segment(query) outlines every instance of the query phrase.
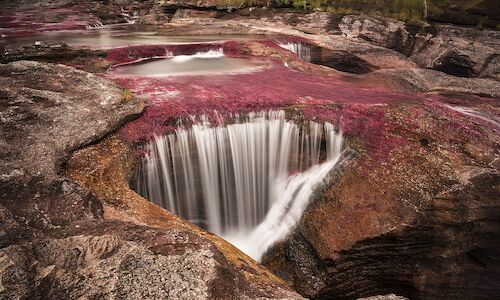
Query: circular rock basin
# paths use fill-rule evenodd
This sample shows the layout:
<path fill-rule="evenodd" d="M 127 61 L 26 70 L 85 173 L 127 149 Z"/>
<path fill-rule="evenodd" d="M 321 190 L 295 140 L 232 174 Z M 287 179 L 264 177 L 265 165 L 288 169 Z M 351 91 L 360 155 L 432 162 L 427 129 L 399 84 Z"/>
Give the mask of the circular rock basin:
<path fill-rule="evenodd" d="M 235 74 L 255 72 L 260 70 L 266 66 L 265 61 L 242 58 L 235 58 L 225 57 L 221 51 L 212 51 L 197 53 L 193 55 L 181 55 L 168 58 L 145 61 L 119 66 L 109 72 L 114 75 L 139 76 L 159 77 L 170 76 L 202 75 L 221 74 Z"/>

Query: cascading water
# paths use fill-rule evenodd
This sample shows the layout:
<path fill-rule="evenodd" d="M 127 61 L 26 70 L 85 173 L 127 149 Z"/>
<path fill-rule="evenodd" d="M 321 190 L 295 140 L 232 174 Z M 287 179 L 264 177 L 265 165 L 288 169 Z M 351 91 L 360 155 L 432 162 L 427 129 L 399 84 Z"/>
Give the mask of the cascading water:
<path fill-rule="evenodd" d="M 277 44 L 281 47 L 290 51 L 296 54 L 301 59 L 308 62 L 311 62 L 312 58 L 311 53 L 311 46 L 308 45 L 304 43 L 298 42 L 278 42 Z"/>
<path fill-rule="evenodd" d="M 181 63 L 199 58 L 203 59 L 209 59 L 220 58 L 224 57 L 224 53 L 222 47 L 216 49 L 210 50 L 203 52 L 198 52 L 194 54 L 190 55 L 180 55 L 174 56 L 171 52 L 167 51 L 167 56 L 171 57 L 171 60 L 174 62 Z"/>
<path fill-rule="evenodd" d="M 265 68 L 265 62 L 256 60 L 230 57 L 226 57 L 222 47 L 219 47 L 205 51 L 202 51 L 187 55 L 174 55 L 173 51 L 167 48 L 163 56 L 137 60 L 132 63 L 126 63 L 116 66 L 109 72 L 115 75 L 127 76 L 132 75 L 137 76 L 158 77 L 196 75 L 207 75 L 238 74 L 256 72 Z"/>
<path fill-rule="evenodd" d="M 285 237 L 296 224 L 315 188 L 333 167 L 339 158 L 342 148 L 342 135 L 332 124 L 309 122 L 301 126 L 286 120 L 283 110 L 276 112 L 252 113 L 245 118 L 235 117 L 235 123 L 225 126 L 221 124 L 214 126 L 204 117 L 189 129 L 179 128 L 172 134 L 157 137 L 145 147 L 145 158 L 136 177 L 136 190 L 143 196 L 161 206 L 225 238 L 255 259 L 259 259 L 266 249 L 275 242 Z"/>

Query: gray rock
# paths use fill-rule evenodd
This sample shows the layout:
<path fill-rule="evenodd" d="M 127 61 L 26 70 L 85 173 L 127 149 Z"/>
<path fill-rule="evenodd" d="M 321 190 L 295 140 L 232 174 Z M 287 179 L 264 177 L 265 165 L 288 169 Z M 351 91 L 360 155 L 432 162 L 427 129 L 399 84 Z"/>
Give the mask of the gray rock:
<path fill-rule="evenodd" d="M 210 297 L 211 282 L 217 277 L 217 262 L 214 257 L 214 253 L 208 249 L 188 250 L 182 253 L 167 256 L 155 253 L 138 243 L 125 241 L 113 235 L 91 236 L 82 235 L 56 240 L 12 246 L 0 250 L 0 276 L 3 282 L 0 292 L 0 299 L 24 297 L 28 298 L 34 294 L 50 298 L 67 299 L 75 299 L 83 297 L 90 297 L 130 299 L 200 299 Z"/>
<path fill-rule="evenodd" d="M 408 68 L 404 69 L 392 69 L 378 70 L 368 74 L 365 76 L 374 80 L 382 81 L 387 80 L 392 87 L 401 87 L 403 90 L 413 92 L 429 92 L 452 93 L 457 93 L 477 95 L 496 98 L 500 97 L 500 82 L 492 79 L 482 78 L 463 78 L 449 75 L 445 73 L 433 70 L 414 68 Z"/>
<path fill-rule="evenodd" d="M 358 298 L 358 300 L 409 300 L 408 298 L 400 296 L 398 296 L 394 294 L 389 294 L 385 295 L 380 295 L 363 298 Z"/>
<path fill-rule="evenodd" d="M 70 67 L 29 61 L 18 61 L 0 66 L 0 100 L 2 105 L 0 112 L 1 143 L 6 146 L 0 149 L 0 174 L 10 174 L 13 170 L 32 175 L 56 176 L 65 157 L 72 151 L 101 137 L 117 128 L 130 116 L 142 112 L 142 104 L 138 99 L 125 97 L 122 88 L 99 77 Z"/>
<path fill-rule="evenodd" d="M 416 35 L 415 39 L 414 48 L 411 57 L 420 67 L 439 70 L 452 75 L 464 77 L 474 77 L 491 78 L 496 80 L 500 80 L 500 32 L 492 30 L 480 30 L 472 28 L 457 27 L 450 25 L 438 25 L 433 29 L 434 33 L 421 33 Z"/>
<path fill-rule="evenodd" d="M 404 52 L 407 48 L 411 38 L 410 34 L 407 30 L 404 22 L 381 17 L 372 17 L 364 15 L 346 15 L 338 25 L 342 33 L 347 37 L 363 39 L 375 45 Z"/>
<path fill-rule="evenodd" d="M 100 218 L 102 211 L 100 203 L 85 189 L 59 174 L 71 151 L 96 140 L 117 128 L 129 117 L 141 113 L 143 105 L 138 99 L 126 97 L 121 88 L 97 76 L 65 66 L 28 61 L 20 61 L 0 65 L 0 154 L 0 202 L 15 219 L 22 215 L 21 223 L 38 228 L 54 228 L 76 220 Z M 6 231 L 1 244 L 7 244 L 10 237 L 14 239 L 22 237 L 21 233 L 35 233 L 16 226 L 14 230 Z"/>

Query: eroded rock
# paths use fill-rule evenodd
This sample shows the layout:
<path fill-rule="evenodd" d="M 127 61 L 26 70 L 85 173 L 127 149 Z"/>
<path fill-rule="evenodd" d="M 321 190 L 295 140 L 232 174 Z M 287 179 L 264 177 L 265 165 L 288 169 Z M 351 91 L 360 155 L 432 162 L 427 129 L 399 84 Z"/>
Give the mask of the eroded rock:
<path fill-rule="evenodd" d="M 1 142 L 0 159 L 0 299 L 27 298 L 55 298 L 59 299 L 96 298 L 152 299 L 165 298 L 185 299 L 244 298 L 302 299 L 299 295 L 292 291 L 277 277 L 225 241 L 188 223 L 147 201 L 128 189 L 128 178 L 133 161 L 133 151 L 126 145 L 118 142 L 90 147 L 87 154 L 96 148 L 101 150 L 98 156 L 80 155 L 79 168 L 84 170 L 80 177 L 72 173 L 74 180 L 61 174 L 71 152 L 98 140 L 141 112 L 144 105 L 129 92 L 102 78 L 70 67 L 29 61 L 19 61 L 0 65 L 0 112 Z"/>
<path fill-rule="evenodd" d="M 460 113 L 450 106 L 469 105 L 498 110 L 497 100 L 486 100 L 487 104 L 477 98 L 469 99 L 455 96 L 449 98 L 448 103 L 403 103 L 368 109 L 357 108 L 357 121 L 350 122 L 348 127 L 358 124 L 365 129 L 354 130 L 350 146 L 364 154 L 357 160 L 351 162 L 331 187 L 308 206 L 297 230 L 284 241 L 273 247 L 264 258 L 264 264 L 288 281 L 303 295 L 313 298 L 329 298 L 348 299 L 393 293 L 413 299 L 440 299 L 444 293 L 450 299 L 496 299 L 500 293 L 493 279 L 499 276 L 498 246 L 500 242 L 500 202 L 500 186 L 498 126 L 477 116 Z M 355 142 L 366 130 L 370 133 L 361 138 L 362 145 Z M 383 112 L 379 117 L 369 114 L 374 110 Z M 469 142 L 477 146 L 472 151 L 467 150 Z M 377 118 L 382 118 L 380 125 L 372 125 Z"/>
<path fill-rule="evenodd" d="M 429 68 L 442 71 L 451 75 L 463 77 L 474 77 L 491 78 L 500 81 L 500 35 L 498 31 L 490 30 L 481 30 L 470 28 L 463 28 L 450 25 L 436 25 L 431 32 L 417 34 L 415 38 L 415 42 L 411 57 L 421 68 Z"/>
<path fill-rule="evenodd" d="M 402 52 L 408 52 L 409 48 L 411 48 L 411 35 L 406 28 L 406 24 L 404 22 L 381 17 L 370 17 L 363 15 L 348 15 L 343 17 L 341 22 L 338 25 L 342 33 L 348 37 L 355 38 L 359 38 L 367 41 L 373 44 Z"/>
<path fill-rule="evenodd" d="M 394 294 L 388 294 L 386 295 L 381 295 L 373 296 L 365 298 L 360 298 L 357 300 L 408 300 L 408 298 L 400 296 L 398 296 Z"/>
<path fill-rule="evenodd" d="M 378 70 L 366 75 L 366 77 L 362 80 L 382 82 L 387 81 L 387 85 L 392 88 L 400 89 L 411 92 L 425 92 L 448 93 L 455 93 L 470 94 L 496 98 L 500 97 L 500 82 L 492 79 L 482 78 L 463 78 L 449 75 L 439 71 L 415 68 L 402 69 L 390 69 Z"/>

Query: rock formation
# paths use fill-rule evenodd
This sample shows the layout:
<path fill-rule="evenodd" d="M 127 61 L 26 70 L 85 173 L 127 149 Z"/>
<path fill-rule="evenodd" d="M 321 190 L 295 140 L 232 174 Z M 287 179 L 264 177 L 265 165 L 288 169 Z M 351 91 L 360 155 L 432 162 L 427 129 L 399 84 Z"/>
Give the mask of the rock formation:
<path fill-rule="evenodd" d="M 303 295 L 314 298 L 326 298 L 333 297 L 349 299 L 365 295 L 394 292 L 412 299 L 440 299 L 444 293 L 448 299 L 494 299 L 499 292 L 494 282 L 500 271 L 497 251 L 499 240 L 498 201 L 500 193 L 498 163 L 498 119 L 493 116 L 485 118 L 479 108 L 470 108 L 471 115 L 456 102 L 459 98 L 450 97 L 449 104 L 433 104 L 401 103 L 378 109 L 371 108 L 361 114 L 370 122 L 372 113 L 379 109 L 385 127 L 369 127 L 367 134 L 378 136 L 371 142 L 362 137 L 361 153 L 366 153 L 345 168 L 331 187 L 318 195 L 315 201 L 309 205 L 296 232 L 269 251 L 263 263 L 292 284 Z M 497 111 L 498 107 L 493 99 L 493 110 Z M 362 121 L 352 120 L 351 126 Z M 472 124 L 483 123 L 480 127 Z M 390 142 L 394 138 L 402 140 Z"/>
<path fill-rule="evenodd" d="M 495 299 L 500 297 L 500 202 L 500 122 L 499 31 L 432 23 L 432 20 L 461 20 L 460 23 L 477 24 L 477 15 L 488 16 L 488 25 L 496 20 L 485 11 L 491 0 L 472 5 L 465 19 L 455 15 L 461 6 L 412 24 L 381 17 L 243 7 L 231 13 L 234 5 L 212 1 L 60 1 L 21 1 L 7 5 L 13 16 L 0 12 L 0 33 L 7 38 L 63 29 L 77 29 L 133 21 L 160 26 L 155 30 L 162 34 L 267 34 L 261 38 L 194 45 L 134 45 L 110 49 L 86 50 L 43 41 L 21 48 L 9 45 L 9 38 L 0 40 L 0 252 L 0 299 L 25 298 L 73 298 L 274 299 L 443 299 Z M 318 189 L 292 234 L 268 250 L 261 265 L 219 237 L 201 229 L 142 198 L 129 188 L 129 179 L 140 157 L 135 146 L 152 136 L 175 130 L 178 119 L 212 112 L 217 109 L 223 114 L 242 114 L 258 110 L 281 109 L 300 121 L 328 122 L 342 128 L 349 150 L 326 185 Z M 158 78 L 119 76 L 107 68 L 170 55 L 185 55 L 212 49 L 215 45 L 228 57 L 263 61 L 267 66 L 258 72 L 207 79 L 194 76 Z M 279 46 L 284 41 L 310 47 L 313 58 L 310 62 Z"/>

